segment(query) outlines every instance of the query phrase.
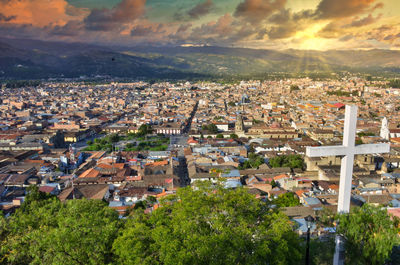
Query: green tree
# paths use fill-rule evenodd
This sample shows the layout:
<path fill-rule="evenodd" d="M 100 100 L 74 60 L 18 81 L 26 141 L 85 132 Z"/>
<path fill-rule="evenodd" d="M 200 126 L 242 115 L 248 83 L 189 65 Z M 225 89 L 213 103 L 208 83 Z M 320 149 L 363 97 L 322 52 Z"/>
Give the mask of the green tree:
<path fill-rule="evenodd" d="M 236 106 L 235 102 L 231 101 L 228 103 L 228 106 L 232 107 Z"/>
<path fill-rule="evenodd" d="M 274 181 L 276 180 L 271 180 L 270 185 L 271 183 L 272 188 L 274 188 L 278 186 L 276 182 Z"/>
<path fill-rule="evenodd" d="M 222 185 L 213 186 L 209 183 L 198 183 L 196 190 L 189 187 L 179 189 L 176 195 L 172 195 L 161 201 L 161 207 L 149 214 L 137 211 L 129 217 L 125 227 L 113 246 L 119 264 L 297 264 L 302 257 L 299 237 L 293 232 L 291 223 L 285 215 L 277 211 L 272 210 L 264 203 L 248 193 L 244 188 L 234 189 L 224 189 Z"/>
<path fill-rule="evenodd" d="M 281 156 L 277 156 L 270 159 L 269 162 L 270 166 L 274 168 L 279 167 L 301 168 L 305 167 L 304 166 L 304 162 L 303 158 L 299 155 L 283 155 Z"/>
<path fill-rule="evenodd" d="M 111 262 L 112 258 L 111 254 L 112 244 L 117 234 L 119 223 L 118 214 L 101 201 L 93 200 L 72 200 L 62 204 L 56 197 L 42 201 L 32 201 L 28 207 L 21 208 L 4 223 L 0 220 L 1 245 L 0 250 L 0 262 L 8 264 L 103 264 Z"/>
<path fill-rule="evenodd" d="M 223 134 L 220 133 L 216 135 L 216 138 L 223 139 L 224 138 Z"/>
<path fill-rule="evenodd" d="M 300 205 L 300 202 L 298 198 L 295 194 L 291 192 L 287 192 L 278 196 L 278 198 L 274 199 L 272 203 L 278 206 L 279 207 L 291 207 Z"/>
<path fill-rule="evenodd" d="M 139 127 L 137 135 L 140 136 L 145 136 L 152 133 L 152 130 L 151 125 L 145 124 L 143 124 Z"/>
<path fill-rule="evenodd" d="M 108 143 L 112 144 L 113 143 L 119 142 L 120 140 L 120 136 L 117 134 L 112 134 L 108 136 Z"/>
<path fill-rule="evenodd" d="M 208 125 L 203 125 L 202 128 L 203 130 L 207 130 L 209 132 L 214 134 L 218 133 L 218 129 L 216 125 L 212 123 Z"/>
<path fill-rule="evenodd" d="M 383 264 L 388 260 L 394 246 L 400 243 L 398 233 L 400 232 L 399 225 L 399 219 L 394 217 L 392 219 L 384 209 L 366 204 L 359 208 L 354 208 L 350 214 L 340 214 L 335 217 L 339 224 L 336 231 L 345 239 L 346 259 L 346 264 Z"/>
<path fill-rule="evenodd" d="M 300 90 L 300 89 L 298 85 L 291 85 L 290 87 L 290 91 L 295 91 Z"/>
<path fill-rule="evenodd" d="M 40 192 L 38 186 L 34 185 L 32 185 L 28 187 L 26 191 L 27 193 L 25 197 L 24 202 L 21 206 L 20 210 L 23 211 L 28 212 L 31 210 L 32 204 L 36 207 L 44 205 L 50 201 L 51 200 L 56 198 L 55 196 L 48 193 Z"/>
<path fill-rule="evenodd" d="M 331 265 L 333 261 L 334 254 L 335 248 L 335 240 L 334 236 L 330 235 L 328 235 L 323 237 L 311 238 L 310 243 L 310 260 L 312 265 Z"/>
<path fill-rule="evenodd" d="M 90 146 L 91 145 L 93 145 L 93 141 L 89 140 L 85 143 Z"/>
<path fill-rule="evenodd" d="M 393 79 L 395 80 L 390 80 L 389 85 L 390 87 L 395 88 L 400 88 L 400 79 Z"/>
<path fill-rule="evenodd" d="M 239 169 L 258 168 L 261 165 L 265 163 L 264 159 L 263 157 L 258 155 L 254 153 L 249 153 L 248 158 L 248 160 L 245 160 L 239 167 Z"/>
<path fill-rule="evenodd" d="M 230 138 L 233 139 L 238 139 L 239 138 L 237 134 L 230 134 Z"/>

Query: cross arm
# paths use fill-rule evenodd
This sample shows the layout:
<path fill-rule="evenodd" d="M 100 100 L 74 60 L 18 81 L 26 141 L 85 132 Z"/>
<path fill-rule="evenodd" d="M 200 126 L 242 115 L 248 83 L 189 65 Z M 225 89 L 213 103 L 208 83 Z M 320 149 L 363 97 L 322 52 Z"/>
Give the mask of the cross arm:
<path fill-rule="evenodd" d="M 306 156 L 311 157 L 317 157 L 336 156 L 340 156 L 349 155 L 354 150 L 354 154 L 363 154 L 386 153 L 390 152 L 390 143 L 381 143 L 379 144 L 366 144 L 355 146 L 353 150 L 349 150 L 349 147 L 343 146 L 331 146 L 309 147 L 306 148 Z"/>
<path fill-rule="evenodd" d="M 388 143 L 381 143 L 379 144 L 364 144 L 356 146 L 355 147 L 355 154 L 364 154 L 383 153 L 389 153 L 390 151 L 390 144 Z"/>
<path fill-rule="evenodd" d="M 335 156 L 339 156 L 346 155 L 346 152 L 348 148 L 344 146 L 322 146 L 318 147 L 307 147 L 306 150 L 306 156 L 311 157 L 318 157 Z"/>

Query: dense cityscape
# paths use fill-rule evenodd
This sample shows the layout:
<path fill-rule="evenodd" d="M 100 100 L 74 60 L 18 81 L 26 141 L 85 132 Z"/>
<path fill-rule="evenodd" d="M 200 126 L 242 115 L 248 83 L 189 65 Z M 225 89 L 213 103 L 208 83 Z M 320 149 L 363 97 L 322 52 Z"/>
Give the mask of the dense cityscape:
<path fill-rule="evenodd" d="M 50 264 L 71 265 L 93 264 L 184 265 L 299 265 L 400 265 L 400 6 L 397 0 L 32 0 L 0 0 L 0 265 Z"/>
<path fill-rule="evenodd" d="M 343 133 L 345 104 L 359 105 L 356 144 L 391 143 L 390 153 L 355 156 L 351 197 L 351 208 L 366 204 L 384 207 L 391 215 L 400 217 L 400 139 L 399 90 L 385 81 L 370 81 L 353 76 L 345 78 L 316 81 L 308 78 L 267 81 L 242 81 L 234 84 L 175 82 L 148 83 L 144 82 L 91 84 L 86 82 L 41 82 L 34 86 L 8 87 L 5 83 L 1 90 L 1 123 L 0 143 L 1 155 L 0 182 L 1 210 L 6 217 L 11 216 L 23 203 L 29 187 L 36 186 L 40 192 L 56 196 L 62 202 L 78 199 L 102 200 L 122 218 L 126 218 L 134 208 L 142 208 L 146 214 L 160 208 L 160 203 L 183 187 L 196 187 L 200 181 L 222 182 L 225 188 L 243 188 L 260 201 L 279 207 L 292 222 L 294 231 L 301 235 L 307 233 L 306 216 L 318 218 L 327 210 L 335 212 L 337 208 L 341 160 L 339 156 L 313 158 L 305 156 L 306 146 L 340 145 Z M 332 233 L 333 226 L 319 225 L 312 228 L 312 235 L 321 236 Z"/>

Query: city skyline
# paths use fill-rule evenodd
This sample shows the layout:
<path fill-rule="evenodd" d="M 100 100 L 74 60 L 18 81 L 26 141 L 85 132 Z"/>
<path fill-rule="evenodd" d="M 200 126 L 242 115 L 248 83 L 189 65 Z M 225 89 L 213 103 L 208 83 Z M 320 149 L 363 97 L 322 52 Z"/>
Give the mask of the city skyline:
<path fill-rule="evenodd" d="M 399 18 L 400 8 L 396 1 L 356 0 L 316 0 L 304 1 L 278 0 L 223 0 L 219 1 L 211 0 L 192 1 L 128 0 L 95 1 L 91 0 L 22 0 L 16 1 L 0 0 L 0 33 L 6 38 L 30 38 L 44 40 L 97 43 L 105 45 L 127 45 L 131 46 L 144 44 L 159 45 L 204 45 L 269 49 L 308 49 L 317 50 L 340 49 L 400 49 L 400 27 Z"/>

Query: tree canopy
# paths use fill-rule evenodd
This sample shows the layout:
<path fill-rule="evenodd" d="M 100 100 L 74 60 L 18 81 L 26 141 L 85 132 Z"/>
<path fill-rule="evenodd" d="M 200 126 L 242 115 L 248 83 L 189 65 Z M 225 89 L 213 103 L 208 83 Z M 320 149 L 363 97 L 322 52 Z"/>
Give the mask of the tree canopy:
<path fill-rule="evenodd" d="M 62 203 L 56 197 L 46 198 L 37 198 L 31 201 L 9 218 L 0 220 L 0 264 L 102 264 L 109 263 L 112 257 L 111 246 L 117 234 L 119 222 L 117 213 L 101 201 L 93 200 L 72 200 Z"/>
<path fill-rule="evenodd" d="M 203 125 L 202 128 L 203 130 L 207 130 L 209 132 L 214 134 L 218 133 L 219 130 L 218 129 L 216 125 L 212 123 L 208 125 Z"/>
<path fill-rule="evenodd" d="M 187 188 L 179 189 L 176 195 L 170 196 L 161 203 L 161 207 L 149 215 L 137 212 L 129 218 L 123 231 L 114 243 L 113 247 L 118 259 L 118 263 L 125 264 L 297 264 L 302 255 L 299 238 L 292 230 L 292 225 L 288 218 L 281 213 L 268 208 L 266 204 L 250 195 L 244 188 L 234 189 L 224 189 L 222 185 L 214 187 L 207 183 L 200 183 L 195 189 Z"/>
<path fill-rule="evenodd" d="M 304 162 L 303 158 L 299 155 L 280 155 L 282 156 L 277 156 L 270 159 L 269 162 L 270 166 L 274 168 L 279 167 L 301 168 L 305 167 L 304 166 Z"/>
<path fill-rule="evenodd" d="M 388 259 L 395 245 L 400 244 L 399 233 L 400 232 L 399 219 L 390 217 L 385 209 L 380 208 L 365 204 L 360 208 L 354 208 L 350 214 L 340 214 L 335 217 L 339 224 L 336 231 L 345 238 L 346 260 L 346 264 L 369 264 L 384 264 Z"/>
<path fill-rule="evenodd" d="M 155 202 L 156 198 L 150 198 L 131 211 L 125 220 L 118 219 L 118 214 L 103 201 L 82 199 L 60 202 L 56 197 L 39 192 L 37 188 L 30 188 L 22 207 L 7 219 L 0 215 L 0 264 L 299 264 L 304 258 L 304 239 L 299 237 L 293 230 L 293 223 L 277 208 L 271 208 L 269 204 L 257 199 L 244 188 L 226 189 L 222 183 L 198 182 L 195 187 L 180 188 L 176 194 L 160 199 L 160 207 L 151 213 L 145 213 L 142 208 L 148 203 Z M 400 219 L 390 217 L 386 210 L 367 205 L 353 209 L 350 214 L 322 213 L 319 221 L 329 225 L 336 221 L 338 233 L 345 238 L 346 264 L 383 264 L 388 261 L 393 247 L 399 244 Z M 310 252 L 313 264 L 331 264 L 334 246 L 332 238 L 312 239 Z M 279 206 L 293 206 L 298 203 L 292 192 L 278 197 L 274 202 Z"/>
<path fill-rule="evenodd" d="M 239 169 L 257 168 L 261 165 L 265 163 L 264 159 L 263 157 L 258 155 L 254 153 L 249 153 L 248 158 L 248 160 L 245 160 L 240 166 L 239 164 Z"/>
<path fill-rule="evenodd" d="M 232 133 L 231 135 L 230 133 L 230 138 L 233 139 L 238 139 L 239 138 L 237 134 Z"/>
<path fill-rule="evenodd" d="M 139 127 L 137 135 L 140 136 L 144 136 L 148 134 L 151 134 L 153 130 L 152 129 L 151 125 L 145 124 L 143 124 Z"/>
<path fill-rule="evenodd" d="M 289 207 L 296 206 L 300 205 L 300 202 L 297 196 L 292 192 L 286 192 L 288 193 L 281 194 L 277 197 L 279 198 L 274 199 L 272 203 L 280 207 Z"/>

